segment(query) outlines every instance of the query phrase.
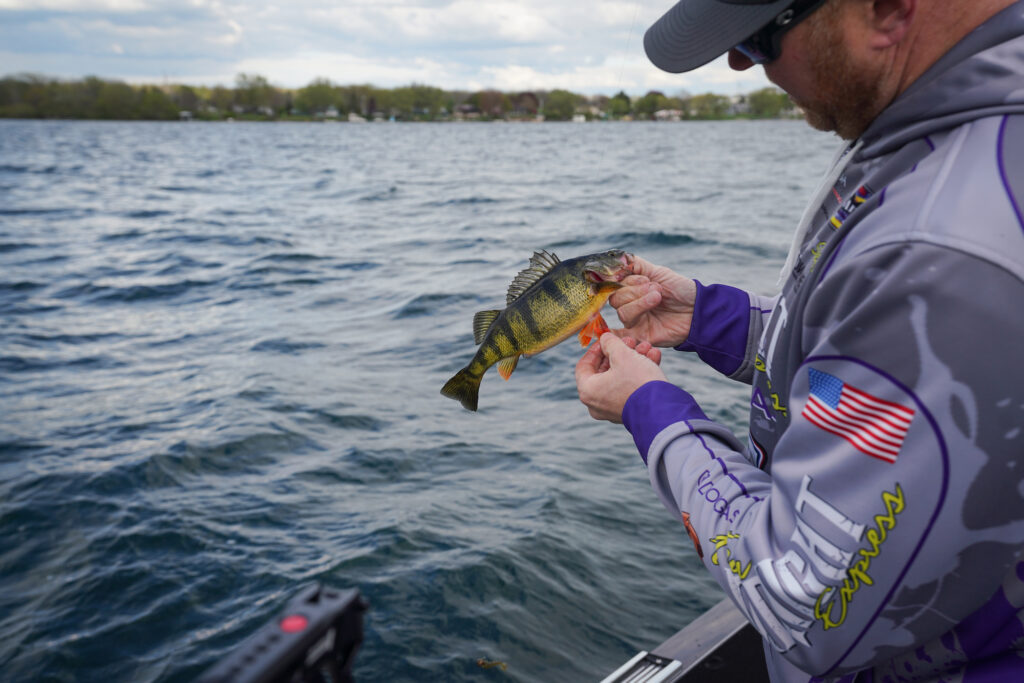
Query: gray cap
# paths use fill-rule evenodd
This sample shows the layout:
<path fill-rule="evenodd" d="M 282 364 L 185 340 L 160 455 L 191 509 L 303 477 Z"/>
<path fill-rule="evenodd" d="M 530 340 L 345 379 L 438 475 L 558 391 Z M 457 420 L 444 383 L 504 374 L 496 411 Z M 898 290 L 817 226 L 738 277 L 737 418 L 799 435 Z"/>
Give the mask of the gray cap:
<path fill-rule="evenodd" d="M 689 71 L 705 64 L 728 51 L 763 27 L 792 4 L 794 0 L 681 0 L 649 28 L 644 37 L 644 46 L 649 59 L 660 69 L 674 73 Z"/>

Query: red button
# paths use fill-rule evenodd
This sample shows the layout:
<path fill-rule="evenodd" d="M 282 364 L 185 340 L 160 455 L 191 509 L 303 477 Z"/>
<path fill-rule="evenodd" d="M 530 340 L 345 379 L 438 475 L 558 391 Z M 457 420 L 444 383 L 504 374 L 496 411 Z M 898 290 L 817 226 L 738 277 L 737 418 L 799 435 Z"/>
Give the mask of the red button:
<path fill-rule="evenodd" d="M 284 618 L 280 623 L 280 628 L 287 633 L 295 633 L 304 630 L 308 624 L 308 620 L 306 617 L 299 615 L 291 615 Z"/>

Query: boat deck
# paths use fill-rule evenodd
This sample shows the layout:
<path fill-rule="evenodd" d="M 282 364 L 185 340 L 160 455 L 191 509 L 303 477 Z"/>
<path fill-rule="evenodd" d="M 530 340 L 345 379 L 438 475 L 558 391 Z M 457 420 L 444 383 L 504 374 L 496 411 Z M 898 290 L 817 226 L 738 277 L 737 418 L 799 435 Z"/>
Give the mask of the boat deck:
<path fill-rule="evenodd" d="M 736 681 L 747 683 L 769 683 L 760 636 L 730 600 L 724 600 L 710 609 L 689 625 L 649 652 L 643 651 L 603 680 L 602 683 L 732 683 Z"/>

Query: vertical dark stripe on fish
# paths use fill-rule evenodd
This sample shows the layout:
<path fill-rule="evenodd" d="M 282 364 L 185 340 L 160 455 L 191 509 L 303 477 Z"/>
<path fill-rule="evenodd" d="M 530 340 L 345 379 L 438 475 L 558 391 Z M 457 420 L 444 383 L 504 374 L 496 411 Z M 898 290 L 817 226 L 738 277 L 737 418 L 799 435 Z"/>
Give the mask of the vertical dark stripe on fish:
<path fill-rule="evenodd" d="M 543 339 L 543 334 L 534 315 L 532 308 L 530 305 L 531 301 L 524 301 L 522 305 L 516 308 L 521 314 L 522 320 L 528 331 L 532 341 L 537 341 Z"/>
<path fill-rule="evenodd" d="M 513 354 L 518 350 L 513 330 L 505 315 L 496 324 L 497 328 L 493 338 L 500 353 L 500 357 L 506 357 Z"/>
<path fill-rule="evenodd" d="M 542 291 L 549 296 L 553 303 L 564 311 L 569 311 L 571 307 L 565 291 L 559 286 L 559 282 L 554 278 L 548 278 L 541 282 Z"/>
<path fill-rule="evenodd" d="M 493 326 L 489 335 L 481 349 L 481 355 L 484 363 L 485 369 L 498 361 L 502 357 L 494 336 L 495 330 Z"/>

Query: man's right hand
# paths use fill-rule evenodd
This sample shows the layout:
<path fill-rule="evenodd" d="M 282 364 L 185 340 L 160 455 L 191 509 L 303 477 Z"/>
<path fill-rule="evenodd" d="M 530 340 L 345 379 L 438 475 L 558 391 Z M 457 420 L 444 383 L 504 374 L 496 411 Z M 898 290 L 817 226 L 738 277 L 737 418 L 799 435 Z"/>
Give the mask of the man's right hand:
<path fill-rule="evenodd" d="M 613 331 L 619 336 L 627 336 L 650 342 L 653 346 L 674 347 L 683 343 L 689 335 L 695 305 L 696 285 L 693 280 L 679 275 L 665 267 L 652 264 L 635 255 L 632 263 L 633 273 L 622 281 L 624 286 L 612 294 L 609 301 L 616 310 L 625 329 Z"/>

